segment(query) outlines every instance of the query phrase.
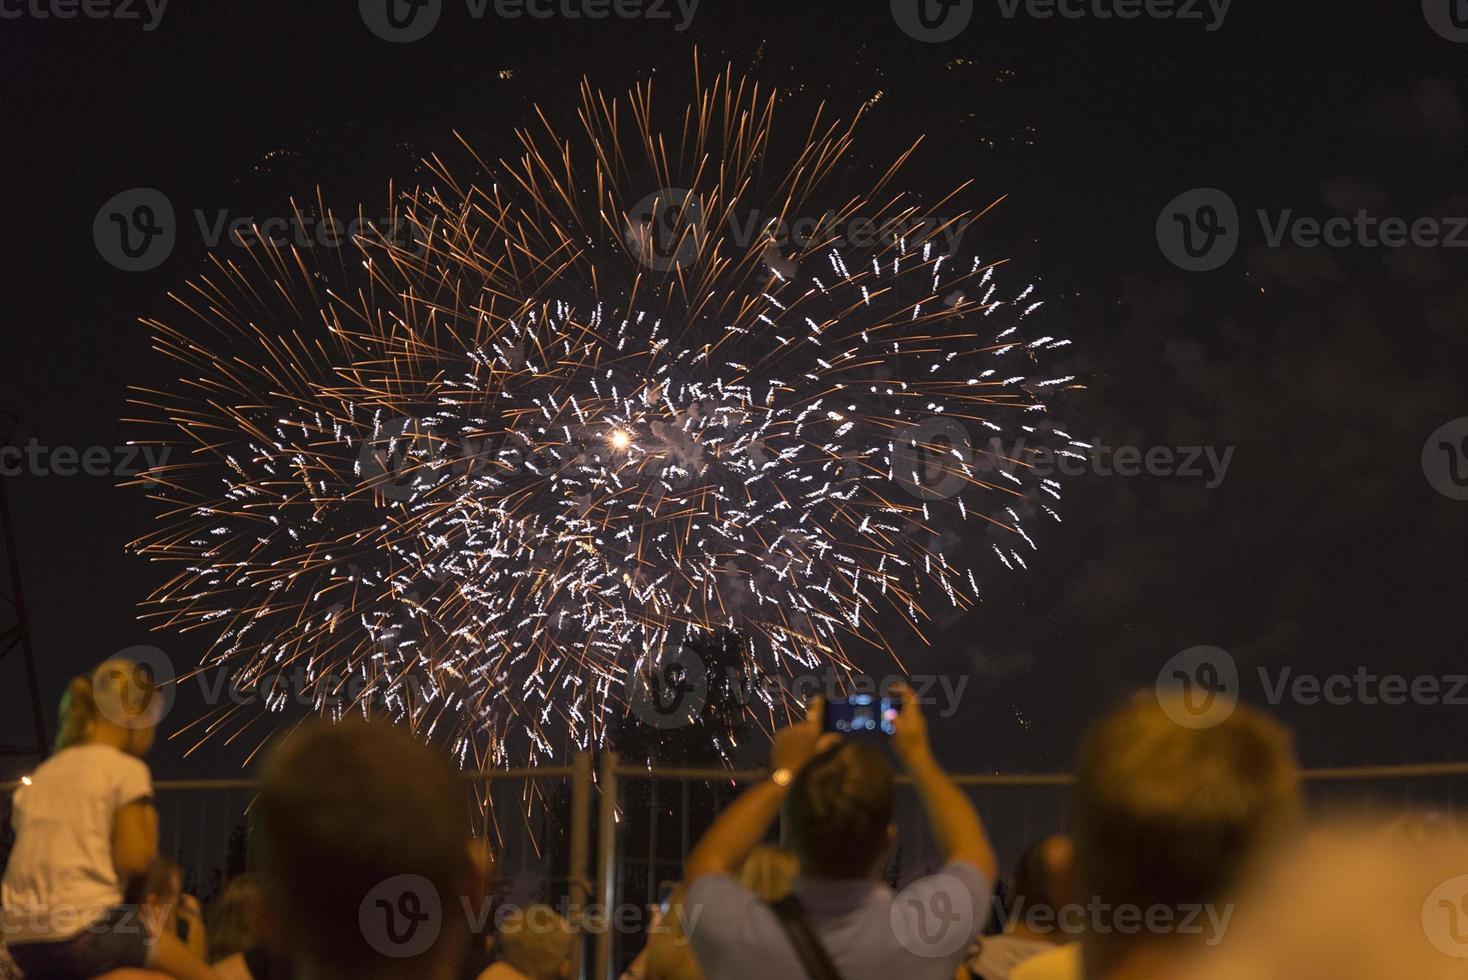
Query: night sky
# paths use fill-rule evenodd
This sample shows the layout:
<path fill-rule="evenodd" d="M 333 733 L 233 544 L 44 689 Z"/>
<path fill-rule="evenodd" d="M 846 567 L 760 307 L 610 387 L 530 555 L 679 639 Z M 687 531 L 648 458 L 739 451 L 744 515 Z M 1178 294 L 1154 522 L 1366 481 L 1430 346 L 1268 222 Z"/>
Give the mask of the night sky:
<path fill-rule="evenodd" d="M 563 119 L 575 109 L 579 78 L 616 94 L 651 76 L 664 91 L 686 92 L 697 55 L 778 87 L 797 108 L 823 100 L 844 117 L 875 98 L 859 130 L 858 159 L 882 164 L 925 134 L 903 181 L 931 195 L 971 178 L 980 197 L 1009 196 L 972 231 L 985 255 L 1008 256 L 1024 275 L 1038 277 L 1054 331 L 1075 341 L 1069 365 L 1090 387 L 1060 410 L 1068 430 L 1108 446 L 1233 448 L 1225 479 L 1083 475 L 1067 481 L 1063 526 L 1049 526 L 1028 572 L 999 580 L 976 611 L 941 623 L 930 649 L 909 651 L 922 670 L 972 677 L 956 714 L 936 723 L 942 756 L 957 770 L 1064 770 L 1083 723 L 1124 691 L 1151 684 L 1174 653 L 1205 643 L 1229 650 L 1245 675 L 1244 699 L 1266 703 L 1256 672 L 1447 674 L 1463 671 L 1464 570 L 1456 550 L 1468 537 L 1468 503 L 1437 492 L 1423 471 L 1423 445 L 1439 426 L 1468 414 L 1468 230 L 1458 247 L 1271 247 L 1257 213 L 1319 219 L 1365 211 L 1407 220 L 1466 216 L 1464 79 L 1468 45 L 1440 37 L 1419 5 L 1236 1 L 1220 25 L 1202 20 L 1005 17 L 999 0 L 975 0 L 971 24 L 949 42 L 909 38 L 884 1 L 703 0 L 686 31 L 672 20 L 471 19 L 462 0 L 450 0 L 426 39 L 394 45 L 370 32 L 354 2 L 173 2 L 151 31 L 142 20 L 37 19 L 17 0 L 0 1 L 0 103 L 5 121 L 3 275 L 6 314 L 0 366 L 0 408 L 22 414 L 27 435 L 49 446 L 121 446 L 129 439 L 127 386 L 166 386 L 174 375 L 137 318 L 171 313 L 166 294 L 204 269 L 206 247 L 192 214 L 273 217 L 320 191 L 338 211 L 383 209 L 390 180 L 403 189 L 428 178 L 417 161 L 467 135 L 484 152 L 514 154 L 513 128 L 534 122 L 534 104 Z M 153 526 L 154 506 L 111 476 L 25 474 L 8 481 L 48 724 L 65 681 L 121 648 L 153 642 L 182 664 L 199 653 L 200 639 L 148 632 L 136 606 L 165 576 L 124 547 Z M 1296 728 L 1303 761 L 1315 766 L 1443 760 L 1458 755 L 1465 706 L 1311 706 L 1286 702 L 1275 709 Z M 161 190 L 180 215 L 177 246 L 157 269 L 125 273 L 102 258 L 92 224 L 104 201 L 137 186 Z M 1193 188 L 1222 189 L 1240 211 L 1238 253 L 1214 271 L 1183 271 L 1160 249 L 1155 228 L 1166 204 Z M 188 760 L 179 740 L 154 749 L 158 777 L 235 775 L 245 746 L 211 745 Z M 0 741 L 24 733 L 26 701 L 17 658 L 0 664 Z M 185 695 L 172 721 L 198 713 Z"/>

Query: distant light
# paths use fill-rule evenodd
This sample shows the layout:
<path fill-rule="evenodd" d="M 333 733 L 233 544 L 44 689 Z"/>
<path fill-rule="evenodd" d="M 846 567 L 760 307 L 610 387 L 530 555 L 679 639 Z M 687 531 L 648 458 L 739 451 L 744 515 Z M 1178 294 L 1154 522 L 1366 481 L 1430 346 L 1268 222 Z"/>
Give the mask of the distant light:
<path fill-rule="evenodd" d="M 631 436 L 627 432 L 620 430 L 615 430 L 610 437 L 611 444 L 615 449 L 624 450 L 630 447 L 631 443 Z"/>
<path fill-rule="evenodd" d="M 21 776 L 21 783 L 26 786 L 32 785 L 32 779 L 28 776 Z"/>

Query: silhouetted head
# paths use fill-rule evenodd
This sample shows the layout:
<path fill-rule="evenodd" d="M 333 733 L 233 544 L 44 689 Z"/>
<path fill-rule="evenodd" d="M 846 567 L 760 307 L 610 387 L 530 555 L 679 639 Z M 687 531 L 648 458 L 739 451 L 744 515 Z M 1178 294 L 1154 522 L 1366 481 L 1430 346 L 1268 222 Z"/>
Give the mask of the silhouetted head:
<path fill-rule="evenodd" d="M 1219 901 L 1264 848 L 1296 829 L 1302 808 L 1298 769 L 1287 732 L 1270 718 L 1242 705 L 1213 727 L 1191 728 L 1177 724 L 1152 691 L 1138 695 L 1097 723 L 1085 737 L 1079 754 L 1072 806 L 1078 884 L 1085 894 L 1114 905 L 1129 903 L 1145 909 L 1155 905 L 1177 906 Z"/>
<path fill-rule="evenodd" d="M 800 862 L 801 873 L 808 877 L 830 879 L 864 878 L 875 874 L 891 842 L 894 775 L 887 761 L 877 749 L 859 742 L 845 741 L 820 753 L 801 770 L 792 784 L 787 801 L 792 846 Z"/>
<path fill-rule="evenodd" d="M 467 937 L 466 916 L 456 914 L 476 875 L 470 859 L 469 824 L 463 789 L 445 758 L 402 730 L 383 723 L 314 721 L 301 727 L 280 745 L 264 770 L 258 806 L 267 923 L 310 975 L 324 977 L 436 977 L 458 960 Z M 437 940 L 420 952 L 413 946 L 419 929 L 438 930 Z"/>
<path fill-rule="evenodd" d="M 1073 846 L 1069 836 L 1053 835 L 1031 844 L 1022 854 L 1016 866 L 1011 901 L 1011 912 L 1023 916 L 1028 910 L 1048 909 L 1052 915 L 1072 898 Z"/>
<path fill-rule="evenodd" d="M 140 758 L 150 751 L 165 702 L 148 667 L 127 659 L 113 658 L 102 663 L 88 675 L 75 677 L 70 682 L 60 702 L 58 732 L 54 745 L 57 751 L 76 745 L 89 744 L 107 744 Z"/>

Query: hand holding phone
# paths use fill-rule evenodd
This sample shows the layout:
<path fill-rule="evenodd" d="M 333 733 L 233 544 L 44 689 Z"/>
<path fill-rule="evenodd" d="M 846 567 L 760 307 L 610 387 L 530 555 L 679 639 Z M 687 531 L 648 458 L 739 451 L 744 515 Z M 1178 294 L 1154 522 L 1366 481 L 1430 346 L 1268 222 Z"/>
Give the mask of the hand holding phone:
<path fill-rule="evenodd" d="M 870 694 L 854 694 L 846 698 L 832 698 L 827 701 L 823 718 L 823 731 L 844 736 L 890 736 L 896 732 L 896 722 L 901 710 L 901 699 L 893 696 L 878 696 Z"/>
<path fill-rule="evenodd" d="M 902 683 L 892 692 L 903 702 L 895 726 L 895 736 L 892 741 L 897 755 L 908 768 L 931 760 L 931 750 L 928 739 L 927 725 L 921 706 L 906 685 Z"/>

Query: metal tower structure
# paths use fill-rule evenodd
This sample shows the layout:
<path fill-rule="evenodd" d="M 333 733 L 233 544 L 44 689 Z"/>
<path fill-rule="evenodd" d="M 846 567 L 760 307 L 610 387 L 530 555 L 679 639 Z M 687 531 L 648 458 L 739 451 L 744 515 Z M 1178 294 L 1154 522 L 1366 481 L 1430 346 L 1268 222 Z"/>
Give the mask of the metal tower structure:
<path fill-rule="evenodd" d="M 13 677 L 18 669 L 23 670 L 30 707 L 32 733 L 17 743 L 0 742 L 0 757 L 30 757 L 39 761 L 47 755 L 48 747 L 35 658 L 30 634 L 12 518 L 9 507 L 5 474 L 0 471 L 0 691 L 17 695 L 21 686 L 5 676 Z M 0 450 L 21 447 L 20 418 L 13 413 L 0 411 Z M 19 705 L 19 695 L 11 703 Z"/>

